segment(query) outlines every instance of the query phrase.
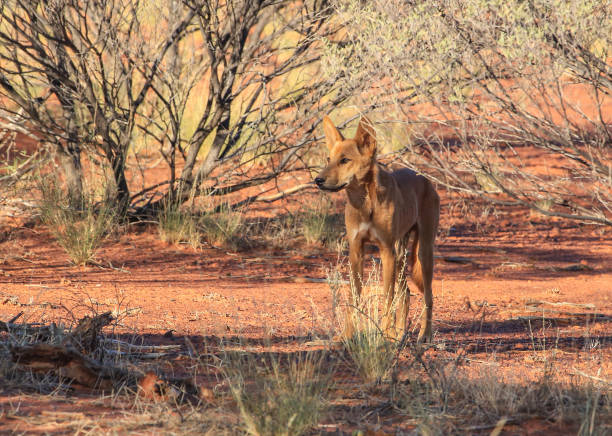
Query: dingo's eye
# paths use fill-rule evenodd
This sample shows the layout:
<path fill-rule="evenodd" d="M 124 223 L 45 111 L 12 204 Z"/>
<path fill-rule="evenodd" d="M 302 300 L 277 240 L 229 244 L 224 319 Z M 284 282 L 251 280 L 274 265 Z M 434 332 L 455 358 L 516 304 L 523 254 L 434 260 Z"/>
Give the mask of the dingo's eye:
<path fill-rule="evenodd" d="M 345 164 L 349 162 L 351 160 L 345 157 L 340 160 L 340 164 Z"/>

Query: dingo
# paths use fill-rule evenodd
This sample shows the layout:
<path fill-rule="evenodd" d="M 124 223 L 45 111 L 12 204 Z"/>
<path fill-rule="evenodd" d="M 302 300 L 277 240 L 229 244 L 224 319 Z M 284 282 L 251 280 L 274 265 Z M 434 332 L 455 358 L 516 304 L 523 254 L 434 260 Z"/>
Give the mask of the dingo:
<path fill-rule="evenodd" d="M 351 269 L 351 285 L 361 295 L 363 272 L 363 248 L 366 241 L 376 243 L 380 250 L 383 272 L 383 288 L 386 299 L 386 333 L 393 337 L 401 337 L 406 327 L 410 292 L 406 288 L 406 295 L 401 297 L 397 308 L 398 316 L 391 312 L 394 295 L 394 285 L 411 233 L 414 237 L 411 260 L 413 281 L 424 295 L 424 304 L 418 341 L 432 341 L 432 310 L 433 306 L 432 285 L 434 255 L 433 251 L 439 218 L 439 197 L 432 184 L 428 179 L 406 168 L 388 172 L 377 164 L 375 133 L 369 120 L 362 118 L 353 139 L 345 139 L 327 116 L 322 121 L 329 153 L 328 164 L 314 180 L 319 189 L 336 192 L 346 187 L 347 199 L 345 210 L 345 222 L 349 248 L 349 257 Z"/>

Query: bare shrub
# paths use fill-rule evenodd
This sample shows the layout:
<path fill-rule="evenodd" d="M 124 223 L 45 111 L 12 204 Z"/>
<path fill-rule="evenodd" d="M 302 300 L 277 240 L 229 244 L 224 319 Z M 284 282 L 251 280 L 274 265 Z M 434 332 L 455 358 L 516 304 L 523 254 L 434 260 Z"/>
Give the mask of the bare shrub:
<path fill-rule="evenodd" d="M 88 163 L 109 165 L 116 186 L 114 201 L 124 210 L 145 214 L 164 205 L 153 193 L 160 189 L 165 200 L 188 199 L 202 184 L 220 196 L 272 180 L 280 174 L 309 167 L 306 157 L 322 112 L 345 100 L 347 95 L 319 73 L 320 38 L 334 33 L 337 28 L 328 21 L 332 11 L 326 1 L 228 1 L 175 0 L 167 2 L 141 2 L 134 0 L 113 0 L 109 2 L 62 0 L 43 4 L 28 0 L 5 0 L 0 11 L 3 29 L 0 33 L 0 95 L 4 100 L 0 121 L 7 120 L 11 133 L 22 128 L 40 144 L 50 144 L 57 154 L 65 174 L 69 195 L 77 204 L 83 192 L 83 153 Z M 137 154 L 151 155 L 151 149 L 167 164 L 167 179 L 153 185 L 146 181 L 137 193 L 128 182 L 125 170 L 129 168 L 144 175 L 147 165 Z"/>
<path fill-rule="evenodd" d="M 347 95 L 320 75 L 318 39 L 333 33 L 337 27 L 330 24 L 328 19 L 332 11 L 327 1 L 302 2 L 267 0 L 254 2 L 239 0 L 217 1 L 184 0 L 171 2 L 172 7 L 183 13 L 194 13 L 191 30 L 195 35 L 180 39 L 172 48 L 151 85 L 156 99 L 146 110 L 144 120 L 139 126 L 139 134 L 144 143 L 152 143 L 166 162 L 168 170 L 168 197 L 178 192 L 183 201 L 203 187 L 212 195 L 221 196 L 270 181 L 284 173 L 311 167 L 306 158 L 323 111 L 344 100 Z M 159 204 L 146 198 L 146 186 L 141 193 L 135 194 L 134 201 L 142 210 Z"/>
<path fill-rule="evenodd" d="M 4 1 L 0 13 L 3 24 L 0 75 L 0 92 L 9 103 L 3 109 L 19 122 L 26 122 L 41 142 L 53 144 L 60 157 L 68 183 L 70 197 L 78 202 L 83 186 L 81 155 L 85 150 L 90 158 L 100 158 L 110 164 L 116 186 L 116 202 L 122 211 L 126 210 L 131 198 L 125 172 L 127 156 L 141 109 L 148 101 L 153 80 L 160 68 L 169 49 L 183 36 L 195 13 L 175 11 L 166 33 L 158 31 L 157 26 L 148 26 L 145 19 L 146 9 L 140 2 L 129 0 L 115 0 L 108 2 L 62 0 L 43 4 L 33 1 Z M 169 24 L 169 15 L 162 17 L 154 16 Z"/>
<path fill-rule="evenodd" d="M 337 3 L 338 16 L 346 27 L 346 39 L 328 40 L 324 59 L 327 74 L 360 96 L 363 108 L 375 104 L 386 108 L 381 120 L 403 124 L 404 143 L 394 156 L 402 163 L 426 173 L 441 185 L 503 204 L 526 206 L 541 214 L 611 225 L 612 201 L 610 108 L 612 104 L 612 71 L 610 51 L 612 44 L 612 10 L 599 1 L 575 0 L 560 3 L 547 0 L 496 2 L 474 0 L 398 1 L 374 1 L 367 4 L 352 0 Z M 529 155 L 534 149 L 544 161 L 544 168 L 530 165 Z"/>

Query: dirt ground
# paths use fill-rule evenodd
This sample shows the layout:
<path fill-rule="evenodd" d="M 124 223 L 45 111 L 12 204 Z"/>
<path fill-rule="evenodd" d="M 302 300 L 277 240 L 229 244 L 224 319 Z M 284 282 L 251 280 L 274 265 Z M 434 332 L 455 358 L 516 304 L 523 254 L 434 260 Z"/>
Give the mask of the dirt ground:
<path fill-rule="evenodd" d="M 136 224 L 109 239 L 97 255 L 97 266 L 74 267 L 46 229 L 32 220 L 4 219 L 0 241 L 0 320 L 7 321 L 22 312 L 19 322 L 71 323 L 85 314 L 110 310 L 120 319 L 115 331 L 143 343 L 189 345 L 201 350 L 217 346 L 221 339 L 237 338 L 255 348 L 286 350 L 305 349 L 335 333 L 331 290 L 326 280 L 328 272 L 339 267 L 346 277 L 346 252 L 306 243 L 301 239 L 287 242 L 286 249 L 273 249 L 259 243 L 253 248 L 234 252 L 206 244 L 200 249 L 161 243 L 155 224 Z M 458 201 L 449 194 L 443 194 L 442 222 L 437 244 L 434 289 L 434 347 L 427 352 L 430 357 L 452 358 L 462 353 L 467 371 L 478 373 L 484 369 L 526 382 L 541 375 L 542 361 L 554 354 L 556 376 L 560 379 L 592 375 L 608 380 L 612 379 L 612 237 L 609 229 L 534 215 L 525 210 L 492 209 L 473 200 Z M 0 386 L 0 431 L 15 432 L 62 433 L 62 413 L 98 414 L 112 420 L 117 408 L 98 404 L 95 397 L 84 396 L 77 402 L 63 396 L 35 396 L 12 391 L 4 392 Z M 510 434 L 556 434 L 541 423 L 508 429 Z M 286 212 L 282 201 L 251 212 L 252 218 L 258 215 L 275 216 Z M 331 421 L 326 428 L 330 431 L 347 431 L 355 427 Z M 421 297 L 412 297 L 411 318 L 420 314 Z M 379 262 L 375 248 L 369 249 L 369 269 Z M 338 205 L 343 202 L 343 192 L 332 197 Z M 387 427 L 392 430 L 398 423 L 390 420 Z M 311 199 L 324 194 L 310 193 Z"/>

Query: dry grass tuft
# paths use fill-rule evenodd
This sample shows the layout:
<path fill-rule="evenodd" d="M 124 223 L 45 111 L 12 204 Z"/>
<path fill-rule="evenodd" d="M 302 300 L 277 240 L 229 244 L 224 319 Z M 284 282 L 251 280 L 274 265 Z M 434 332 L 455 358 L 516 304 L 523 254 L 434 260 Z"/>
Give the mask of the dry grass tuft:
<path fill-rule="evenodd" d="M 158 226 L 160 238 L 165 242 L 173 244 L 186 243 L 195 248 L 199 248 L 201 244 L 201 235 L 198 229 L 197 220 L 189 211 L 182 210 L 179 203 L 174 202 L 167 202 L 158 214 Z"/>
<path fill-rule="evenodd" d="M 105 201 L 95 203 L 91 196 L 85 196 L 79 208 L 71 207 L 68 198 L 54 182 L 50 184 L 40 184 L 42 192 L 42 197 L 39 204 L 39 208 L 42 221 L 49 229 L 59 244 L 66 252 L 72 262 L 78 265 L 83 265 L 93 261 L 96 253 L 106 237 L 116 225 L 119 217 L 115 208 Z"/>
<path fill-rule="evenodd" d="M 331 375 L 330 367 L 326 360 L 326 353 L 309 352 L 283 356 L 265 356 L 259 360 L 249 353 L 226 353 L 226 374 L 233 397 L 236 401 L 245 430 L 251 435 L 298 435 L 303 434 L 316 425 L 324 414 L 330 389 Z"/>
<path fill-rule="evenodd" d="M 343 345 L 355 370 L 366 383 L 379 384 L 390 376 L 398 362 L 399 353 L 404 346 L 402 342 L 388 337 L 384 329 L 385 323 L 390 319 L 386 309 L 386 304 L 379 285 L 380 279 L 380 269 L 375 266 L 363 285 L 363 294 L 358 296 L 354 287 L 350 285 L 348 291 L 348 301 L 344 304 L 339 304 L 341 277 L 337 268 L 329 273 L 327 279 L 332 291 L 333 309 L 340 326 Z M 403 278 L 402 274 L 396 286 L 397 290 L 395 299 L 392 303 L 390 311 L 392 314 L 396 309 L 398 300 L 407 289 L 405 285 L 400 283 Z"/>
<path fill-rule="evenodd" d="M 333 206 L 330 200 L 326 198 L 322 198 L 311 206 L 306 206 L 301 214 L 297 217 L 303 235 L 307 243 L 312 244 L 321 244 L 332 248 L 339 240 L 342 233 L 340 229 L 338 216 L 333 213 Z"/>
<path fill-rule="evenodd" d="M 207 241 L 213 245 L 220 245 L 235 250 L 239 249 L 247 245 L 246 227 L 243 210 L 233 210 L 228 203 L 224 203 L 215 208 L 215 212 L 206 212 L 198 222 Z"/>
<path fill-rule="evenodd" d="M 556 381 L 550 365 L 543 372 L 541 377 L 534 381 L 505 381 L 492 366 L 483 368 L 478 377 L 468 376 L 461 370 L 459 361 L 443 364 L 439 361 L 426 361 L 416 358 L 426 371 L 421 378 L 411 376 L 394 387 L 394 403 L 400 412 L 414 420 L 421 434 L 461 434 L 494 428 L 502 421 L 508 424 L 519 424 L 532 419 L 541 420 L 555 425 L 560 431 L 588 435 L 607 435 L 612 429 L 612 400 L 609 388 L 580 380 L 565 382 Z"/>
<path fill-rule="evenodd" d="M 382 329 L 384 310 L 381 304 L 379 295 L 370 295 L 359 301 L 353 296 L 353 301 L 346 309 L 343 322 L 344 326 L 343 345 L 356 371 L 366 383 L 379 383 L 388 377 L 397 361 L 398 348 L 399 344 L 387 337 Z"/>

